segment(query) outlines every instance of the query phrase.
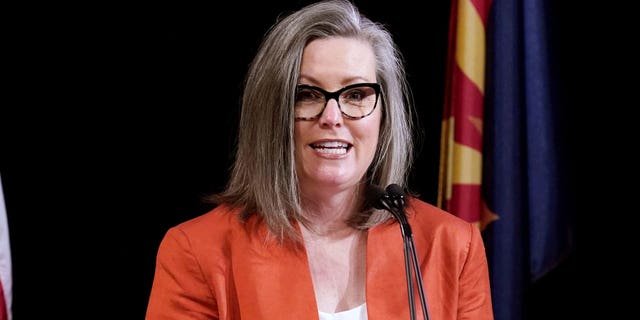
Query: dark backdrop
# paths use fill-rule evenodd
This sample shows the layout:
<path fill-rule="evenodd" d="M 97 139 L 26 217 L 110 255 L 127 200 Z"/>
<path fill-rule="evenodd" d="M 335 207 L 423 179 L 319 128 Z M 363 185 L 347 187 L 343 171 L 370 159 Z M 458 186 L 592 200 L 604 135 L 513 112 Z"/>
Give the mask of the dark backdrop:
<path fill-rule="evenodd" d="M 223 189 L 231 162 L 243 77 L 262 37 L 279 13 L 294 9 L 310 1 L 271 1 L 252 4 L 233 2 L 223 5 L 163 3 L 146 6 L 37 7 L 18 11 L 23 20 L 12 25 L 9 34 L 13 66 L 8 90 L 17 97 L 10 114 L 2 117 L 4 151 L 0 161 L 9 221 L 13 258 L 15 320 L 30 319 L 44 312 L 65 318 L 108 317 L 142 319 L 152 281 L 156 249 L 165 231 L 175 224 L 201 214 L 211 207 L 200 201 L 202 196 Z M 443 101 L 450 1 L 437 1 L 421 4 L 416 1 L 393 1 L 393 5 L 356 1 L 366 15 L 387 25 L 404 55 L 423 135 L 410 185 L 428 202 L 436 204 L 441 112 Z M 541 314 L 559 306 L 558 295 L 570 293 L 575 265 L 572 260 L 534 286 L 531 295 L 532 314 Z M 568 31 L 558 24 L 556 32 L 559 38 Z M 569 60 L 570 53 L 560 58 Z"/>

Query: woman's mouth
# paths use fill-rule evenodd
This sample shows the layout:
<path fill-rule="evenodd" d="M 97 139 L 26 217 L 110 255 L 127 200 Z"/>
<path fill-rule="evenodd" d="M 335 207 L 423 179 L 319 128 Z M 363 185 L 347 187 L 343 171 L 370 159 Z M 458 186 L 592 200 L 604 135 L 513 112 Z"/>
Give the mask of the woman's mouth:
<path fill-rule="evenodd" d="M 346 154 L 352 146 L 351 144 L 345 142 L 335 141 L 327 141 L 325 142 L 313 143 L 309 146 L 319 153 L 327 154 L 338 155 Z"/>

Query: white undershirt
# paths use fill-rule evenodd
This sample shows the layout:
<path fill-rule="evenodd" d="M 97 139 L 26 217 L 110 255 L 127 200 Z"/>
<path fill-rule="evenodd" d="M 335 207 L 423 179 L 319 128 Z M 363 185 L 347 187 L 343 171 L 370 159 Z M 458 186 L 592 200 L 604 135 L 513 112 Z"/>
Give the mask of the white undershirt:
<path fill-rule="evenodd" d="M 319 311 L 319 319 L 322 320 L 367 320 L 368 318 L 367 314 L 366 303 L 359 306 L 352 309 L 340 312 L 334 313 L 328 313 Z"/>

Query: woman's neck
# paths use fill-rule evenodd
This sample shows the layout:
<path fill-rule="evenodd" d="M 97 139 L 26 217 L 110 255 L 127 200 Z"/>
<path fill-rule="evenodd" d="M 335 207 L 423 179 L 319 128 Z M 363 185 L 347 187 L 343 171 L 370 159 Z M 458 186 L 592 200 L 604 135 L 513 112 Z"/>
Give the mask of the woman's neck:
<path fill-rule="evenodd" d="M 348 225 L 348 220 L 359 211 L 360 197 L 352 191 L 344 191 L 322 196 L 315 194 L 313 196 L 307 195 L 303 198 L 302 203 L 303 215 L 306 219 L 310 230 L 319 235 L 333 235 L 338 237 L 351 233 L 355 230 Z"/>
<path fill-rule="evenodd" d="M 334 313 L 349 310 L 365 303 L 366 261 L 366 231 L 353 229 L 345 224 L 337 222 L 326 226 L 321 226 L 322 230 L 310 230 L 304 226 L 300 226 L 304 241 L 318 309 L 324 312 Z"/>

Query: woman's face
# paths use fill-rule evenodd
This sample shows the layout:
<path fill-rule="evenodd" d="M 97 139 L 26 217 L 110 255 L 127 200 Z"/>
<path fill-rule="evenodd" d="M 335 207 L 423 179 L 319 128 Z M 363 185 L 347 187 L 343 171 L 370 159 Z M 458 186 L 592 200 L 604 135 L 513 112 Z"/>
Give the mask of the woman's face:
<path fill-rule="evenodd" d="M 370 115 L 361 119 L 350 119 L 342 115 L 335 99 L 330 99 L 318 119 L 310 120 L 295 120 L 295 158 L 299 182 L 303 193 L 312 193 L 329 188 L 343 190 L 354 186 L 361 181 L 373 159 L 376 150 L 382 115 L 380 98 L 376 107 Z M 300 71 L 299 84 L 311 85 L 332 92 L 352 84 L 376 82 L 376 68 L 373 50 L 367 42 L 349 38 L 332 37 L 313 40 L 304 48 Z"/>

